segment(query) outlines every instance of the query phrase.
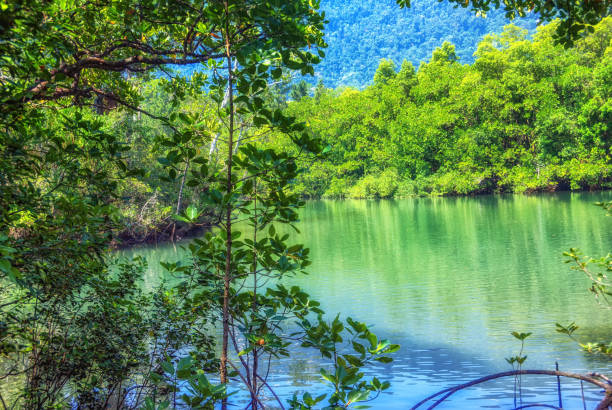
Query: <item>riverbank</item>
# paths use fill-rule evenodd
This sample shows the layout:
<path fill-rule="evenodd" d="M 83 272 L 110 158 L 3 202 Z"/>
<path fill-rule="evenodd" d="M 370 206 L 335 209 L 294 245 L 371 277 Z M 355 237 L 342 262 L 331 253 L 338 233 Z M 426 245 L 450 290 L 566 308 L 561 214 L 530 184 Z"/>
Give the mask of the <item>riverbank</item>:
<path fill-rule="evenodd" d="M 499 180 L 494 178 L 484 178 L 477 176 L 466 177 L 446 174 L 442 176 L 403 181 L 394 175 L 389 176 L 384 174 L 380 176 L 367 176 L 361 179 L 354 185 L 341 188 L 333 186 L 323 194 L 311 196 L 305 195 L 308 199 L 399 199 L 431 197 L 472 196 L 505 194 L 528 195 L 546 193 L 577 192 L 593 192 L 606 191 L 612 189 L 612 177 L 607 177 L 595 183 L 585 186 L 571 187 L 570 181 L 543 181 L 536 183 L 527 183 L 518 187 L 509 187 L 498 184 Z M 471 184 L 464 182 L 471 179 Z"/>
<path fill-rule="evenodd" d="M 149 244 L 156 244 L 168 242 L 177 242 L 182 240 L 200 236 L 205 232 L 211 229 L 214 226 L 206 224 L 199 225 L 180 223 L 174 223 L 170 222 L 154 228 L 146 232 L 146 234 L 137 236 L 132 232 L 127 230 L 120 231 L 114 235 L 115 240 L 110 245 L 115 249 L 123 249 L 135 246 Z"/>
<path fill-rule="evenodd" d="M 141 226 L 138 230 L 134 229 L 134 222 L 125 221 L 127 227 L 123 230 L 119 229 L 113 234 L 115 239 L 112 243 L 113 249 L 125 249 L 135 246 L 144 245 L 161 244 L 169 242 L 178 242 L 182 240 L 197 237 L 217 226 L 211 222 L 215 217 L 211 214 L 206 214 L 198 224 L 190 224 L 183 222 L 175 222 L 169 218 L 160 221 L 145 228 Z M 612 185 L 598 189 L 582 190 L 559 189 L 539 190 L 530 190 L 519 193 L 511 192 L 497 192 L 477 191 L 465 194 L 455 193 L 445 193 L 433 192 L 417 194 L 403 195 L 398 191 L 392 196 L 383 197 L 374 195 L 369 196 L 355 197 L 346 196 L 342 197 L 323 196 L 319 197 L 304 197 L 305 200 L 313 201 L 324 200 L 398 200 L 423 198 L 466 197 L 480 197 L 506 195 L 528 196 L 539 195 L 555 195 L 569 193 L 602 193 L 612 190 Z"/>

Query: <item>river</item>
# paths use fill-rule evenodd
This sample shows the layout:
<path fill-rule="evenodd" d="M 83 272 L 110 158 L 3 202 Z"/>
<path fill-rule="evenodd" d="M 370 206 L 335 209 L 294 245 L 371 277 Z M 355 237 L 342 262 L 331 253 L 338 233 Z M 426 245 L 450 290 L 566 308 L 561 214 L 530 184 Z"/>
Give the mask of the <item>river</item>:
<path fill-rule="evenodd" d="M 517 353 L 521 344 L 510 335 L 510 331 L 533 332 L 526 342 L 525 351 L 528 357 L 523 368 L 553 369 L 557 361 L 561 370 L 579 372 L 598 371 L 612 373 L 612 361 L 582 353 L 577 344 L 555 330 L 555 323 L 567 324 L 574 321 L 579 325 L 578 336 L 583 341 L 612 340 L 612 311 L 601 308 L 588 291 L 589 282 L 583 274 L 570 269 L 561 253 L 571 247 L 579 247 L 587 255 L 602 256 L 612 250 L 612 219 L 592 203 L 612 199 L 612 191 L 596 193 L 565 193 L 527 196 L 515 195 L 375 201 L 311 201 L 302 211 L 296 240 L 310 247 L 313 264 L 309 269 L 310 275 L 293 280 L 321 302 L 327 313 L 353 317 L 372 325 L 378 334 L 402 346 L 393 363 L 372 368 L 368 371 L 392 383 L 391 389 L 369 405 L 382 409 L 404 409 L 437 390 L 492 373 L 511 369 L 504 359 Z M 295 391 L 320 389 L 319 360 L 309 352 L 298 351 L 295 358 L 277 362 L 270 381 L 286 399 Z M 478 408 L 509 408 L 513 403 L 513 379 L 503 379 L 461 391 L 439 408 L 467 409 Z M 158 261 L 181 259 L 185 254 L 180 246 L 166 245 L 128 250 L 125 255 L 140 254 L 150 261 L 144 284 L 149 288 L 159 282 L 162 273 Z M 557 405 L 556 379 L 530 375 L 523 379 L 523 401 Z M 580 382 L 562 380 L 564 408 L 582 408 Z M 599 397 L 598 390 L 584 386 L 587 401 Z"/>

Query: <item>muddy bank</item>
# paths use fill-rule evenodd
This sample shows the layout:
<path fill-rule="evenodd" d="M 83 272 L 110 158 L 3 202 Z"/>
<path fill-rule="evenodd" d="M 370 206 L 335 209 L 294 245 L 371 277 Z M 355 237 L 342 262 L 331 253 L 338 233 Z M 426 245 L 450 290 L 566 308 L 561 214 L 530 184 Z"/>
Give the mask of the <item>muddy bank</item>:
<path fill-rule="evenodd" d="M 136 232 L 127 229 L 120 231 L 114 235 L 111 246 L 116 249 L 122 249 L 144 244 L 157 244 L 167 242 L 177 242 L 182 240 L 201 236 L 206 232 L 212 229 L 216 225 L 210 224 L 189 224 L 178 222 L 166 222 L 144 232 Z"/>

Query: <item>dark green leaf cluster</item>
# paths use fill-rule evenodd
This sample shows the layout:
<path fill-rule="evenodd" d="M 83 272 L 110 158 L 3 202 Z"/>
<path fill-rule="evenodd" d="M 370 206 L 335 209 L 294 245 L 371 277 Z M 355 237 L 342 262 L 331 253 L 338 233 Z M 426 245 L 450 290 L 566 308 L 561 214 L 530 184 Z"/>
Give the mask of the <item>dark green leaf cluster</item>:
<path fill-rule="evenodd" d="M 351 406 L 355 403 L 371 401 L 391 386 L 388 381 L 382 382 L 374 376 L 370 381 L 364 380 L 363 368 L 369 363 L 375 362 L 386 363 L 392 362 L 392 358 L 386 355 L 396 352 L 400 347 L 391 343 L 387 340 L 379 340 L 375 334 L 370 331 L 366 325 L 350 318 L 346 319 L 347 326 L 336 316 L 331 323 L 327 323 L 319 316 L 314 325 L 307 319 L 302 320 L 300 327 L 305 331 L 305 336 L 302 342 L 303 347 L 313 347 L 319 350 L 323 356 L 332 359 L 332 371 L 321 369 L 320 374 L 334 389 L 328 400 L 329 405 L 324 409 L 351 408 L 366 408 L 370 407 L 362 404 Z M 308 409 L 324 399 L 326 394 L 313 399 L 307 392 L 300 399 L 295 395 L 290 402 L 293 408 Z M 352 353 L 346 353 L 346 347 L 343 350 L 343 344 L 349 348 Z"/>

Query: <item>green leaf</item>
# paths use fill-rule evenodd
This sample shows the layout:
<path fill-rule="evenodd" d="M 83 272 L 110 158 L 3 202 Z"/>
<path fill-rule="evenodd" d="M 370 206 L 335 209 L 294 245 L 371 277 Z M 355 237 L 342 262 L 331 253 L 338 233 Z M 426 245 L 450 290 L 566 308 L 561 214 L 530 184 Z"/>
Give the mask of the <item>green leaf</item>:
<path fill-rule="evenodd" d="M 358 367 L 359 367 L 363 366 L 363 362 L 361 360 L 354 356 L 350 355 L 343 355 L 344 359 L 353 366 Z"/>
<path fill-rule="evenodd" d="M 382 350 L 386 348 L 386 347 L 390 345 L 390 342 L 387 340 L 381 340 L 377 345 L 376 350 L 377 352 Z"/>
<path fill-rule="evenodd" d="M 192 122 L 188 116 L 185 113 L 181 112 L 178 115 L 179 119 L 186 124 L 191 124 Z"/>
<path fill-rule="evenodd" d="M 242 356 L 249 353 L 250 352 L 255 348 L 255 345 L 250 345 L 250 346 L 245 349 L 244 349 L 238 353 L 238 356 Z"/>
<path fill-rule="evenodd" d="M 364 353 L 365 355 L 365 348 L 363 345 L 356 342 L 352 342 L 353 347 L 355 351 L 363 355 Z"/>
<path fill-rule="evenodd" d="M 260 117 L 254 117 L 253 120 L 254 125 L 260 127 L 258 126 L 263 126 L 268 124 L 268 120 L 266 118 Z"/>
<path fill-rule="evenodd" d="M 323 378 L 333 384 L 336 384 L 337 380 L 336 377 L 330 374 L 325 370 L 324 369 L 320 369 L 320 373 Z"/>
<path fill-rule="evenodd" d="M 192 221 L 192 220 L 181 215 L 176 215 L 176 214 L 172 216 L 175 220 L 187 223 L 191 223 Z"/>
<path fill-rule="evenodd" d="M 282 75 L 282 70 L 279 66 L 279 68 L 274 68 L 276 69 L 271 70 L 272 77 L 275 79 L 279 79 Z"/>
<path fill-rule="evenodd" d="M 368 390 L 352 390 L 348 395 L 348 401 L 352 403 L 362 401 L 367 399 L 370 393 Z"/>
<path fill-rule="evenodd" d="M 196 207 L 192 205 L 189 205 L 185 212 L 186 215 L 189 220 L 193 221 L 197 219 L 199 217 L 200 213 Z"/>
<path fill-rule="evenodd" d="M 169 374 L 174 374 L 174 367 L 172 363 L 167 361 L 165 361 L 161 363 L 161 366 L 164 371 Z"/>
<path fill-rule="evenodd" d="M 389 354 L 397 352 L 400 348 L 400 345 L 396 344 L 392 344 L 388 346 L 388 347 L 384 352 L 385 354 Z"/>
<path fill-rule="evenodd" d="M 565 327 L 558 323 L 556 323 L 556 330 L 557 332 L 566 334 L 570 337 L 579 327 L 574 323 L 576 322 L 573 322 L 566 327 Z"/>
<path fill-rule="evenodd" d="M 381 385 L 381 384 L 378 378 L 374 377 L 373 376 L 372 382 L 373 383 L 371 383 L 374 388 L 379 389 Z"/>
<path fill-rule="evenodd" d="M 183 370 L 191 368 L 191 367 L 193 363 L 193 358 L 192 360 L 191 356 L 187 356 L 181 359 L 180 359 L 177 365 L 177 370 Z"/>
<path fill-rule="evenodd" d="M 367 338 L 371 345 L 372 350 L 373 349 L 377 346 L 378 342 L 378 340 L 375 334 L 370 332 L 367 334 Z"/>
<path fill-rule="evenodd" d="M 0 271 L 4 272 L 9 278 L 12 282 L 16 283 L 20 277 L 21 275 L 19 271 L 15 268 L 12 266 L 10 261 L 6 259 L 0 259 Z"/>
<path fill-rule="evenodd" d="M 522 341 L 524 340 L 532 334 L 531 332 L 525 333 L 512 332 L 511 334 L 517 339 Z"/>

